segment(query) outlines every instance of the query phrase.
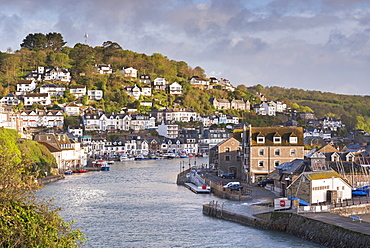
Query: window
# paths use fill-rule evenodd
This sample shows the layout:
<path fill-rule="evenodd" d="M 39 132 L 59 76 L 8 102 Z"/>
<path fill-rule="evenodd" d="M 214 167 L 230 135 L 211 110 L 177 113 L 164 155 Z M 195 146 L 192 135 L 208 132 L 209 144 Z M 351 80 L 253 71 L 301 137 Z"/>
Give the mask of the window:
<path fill-rule="evenodd" d="M 274 137 L 273 140 L 274 143 L 281 143 L 281 137 Z"/>
<path fill-rule="evenodd" d="M 226 149 L 225 147 L 225 152 L 230 152 L 230 148 L 228 146 Z"/>
<path fill-rule="evenodd" d="M 259 161 L 258 163 L 258 167 L 264 167 L 264 161 Z"/>
<path fill-rule="evenodd" d="M 298 143 L 297 137 L 290 137 L 289 140 L 289 142 L 294 144 Z"/>
<path fill-rule="evenodd" d="M 274 152 L 275 156 L 280 156 L 280 149 L 275 149 Z"/>
<path fill-rule="evenodd" d="M 290 152 L 290 156 L 296 156 L 296 149 L 291 149 Z"/>
<path fill-rule="evenodd" d="M 260 149 L 259 152 L 259 156 L 264 156 L 264 149 Z"/>
<path fill-rule="evenodd" d="M 280 162 L 281 161 L 274 161 L 274 165 L 275 167 L 279 166 Z"/>
<path fill-rule="evenodd" d="M 265 138 L 263 137 L 257 137 L 257 143 L 264 143 L 265 142 Z"/>

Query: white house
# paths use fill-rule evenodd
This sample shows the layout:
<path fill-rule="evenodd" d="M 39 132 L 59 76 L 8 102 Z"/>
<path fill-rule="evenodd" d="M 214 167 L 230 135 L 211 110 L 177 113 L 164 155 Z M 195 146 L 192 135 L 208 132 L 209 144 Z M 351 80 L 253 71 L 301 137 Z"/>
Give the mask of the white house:
<path fill-rule="evenodd" d="M 142 94 L 142 93 L 139 87 L 135 84 L 134 86 L 126 86 L 124 89 L 125 92 L 130 96 L 134 97 L 135 99 L 139 99 L 141 94 Z"/>
<path fill-rule="evenodd" d="M 9 94 L 8 94 L 2 98 L 0 99 L 2 100 L 0 100 L 2 104 L 7 105 L 17 105 L 21 102 L 20 101 L 16 95 L 11 93 Z"/>
<path fill-rule="evenodd" d="M 70 93 L 74 95 L 77 98 L 81 98 L 86 95 L 87 92 L 86 87 L 87 86 L 79 85 L 71 85 L 70 88 Z"/>
<path fill-rule="evenodd" d="M 53 127 L 62 128 L 64 123 L 64 116 L 62 112 L 63 111 L 55 110 L 47 110 L 49 111 L 35 109 L 37 110 L 29 110 L 21 111 L 20 116 L 23 122 L 23 127 L 46 127 L 50 128 Z"/>
<path fill-rule="evenodd" d="M 156 110 L 158 109 L 156 109 L 148 113 L 156 117 L 156 121 L 158 122 L 167 121 L 171 121 L 186 122 L 195 121 L 197 117 L 197 113 L 193 110 L 192 109 L 176 108 L 169 108 L 165 109 Z"/>
<path fill-rule="evenodd" d="M 71 75 L 69 69 L 61 68 L 53 68 L 51 69 L 46 69 L 44 76 L 44 80 L 47 81 L 53 81 L 70 82 L 71 80 Z"/>
<path fill-rule="evenodd" d="M 169 94 L 174 95 L 181 95 L 183 94 L 183 90 L 182 87 L 179 83 L 175 82 L 169 86 Z"/>
<path fill-rule="evenodd" d="M 210 82 L 209 80 L 201 78 L 197 76 L 194 76 L 189 80 L 190 84 L 195 85 L 199 85 L 208 86 Z"/>
<path fill-rule="evenodd" d="M 29 93 L 35 90 L 37 86 L 37 84 L 35 80 L 19 80 L 17 84 L 17 95 L 22 95 L 26 93 Z"/>
<path fill-rule="evenodd" d="M 103 91 L 101 90 L 88 90 L 87 95 L 88 93 L 89 100 L 101 100 L 103 97 Z"/>
<path fill-rule="evenodd" d="M 304 172 L 299 175 L 287 188 L 287 196 L 297 197 L 311 204 L 316 204 L 320 203 L 325 202 L 339 201 L 352 198 L 352 186 L 337 173 L 333 169 L 328 171 L 320 171 Z"/>
<path fill-rule="evenodd" d="M 52 96 L 63 96 L 66 89 L 66 86 L 62 85 L 49 84 L 45 84 L 40 87 L 40 93 L 47 93 Z"/>
<path fill-rule="evenodd" d="M 155 117 L 153 117 L 145 115 L 131 115 L 131 122 L 130 127 L 131 129 L 136 131 L 139 130 L 143 130 L 154 129 L 155 127 Z"/>
<path fill-rule="evenodd" d="M 159 125 L 158 126 L 157 131 L 160 136 L 163 136 L 169 138 L 177 138 L 179 135 L 178 125 L 176 124 L 169 124 L 171 123 L 166 124 L 163 122 Z"/>
<path fill-rule="evenodd" d="M 48 93 L 29 93 L 25 95 L 23 100 L 25 106 L 31 106 L 34 104 L 39 104 L 44 106 L 51 105 L 51 102 L 50 97 Z"/>
<path fill-rule="evenodd" d="M 154 89 L 155 90 L 166 90 L 168 85 L 168 81 L 164 78 L 156 78 L 153 83 Z"/>
<path fill-rule="evenodd" d="M 112 74 L 112 69 L 110 64 L 101 64 L 97 65 L 96 63 L 95 67 L 96 71 L 100 74 Z"/>
<path fill-rule="evenodd" d="M 132 77 L 137 78 L 137 70 L 131 67 L 127 68 L 123 68 L 121 72 L 123 76 L 128 77 Z"/>
<path fill-rule="evenodd" d="M 149 86 L 143 86 L 141 90 L 142 90 L 141 95 L 147 96 L 151 96 L 152 94 L 152 88 Z"/>
<path fill-rule="evenodd" d="M 73 103 L 69 103 L 65 105 L 63 109 L 65 114 L 68 116 L 79 116 L 80 114 L 80 108 L 77 104 Z"/>

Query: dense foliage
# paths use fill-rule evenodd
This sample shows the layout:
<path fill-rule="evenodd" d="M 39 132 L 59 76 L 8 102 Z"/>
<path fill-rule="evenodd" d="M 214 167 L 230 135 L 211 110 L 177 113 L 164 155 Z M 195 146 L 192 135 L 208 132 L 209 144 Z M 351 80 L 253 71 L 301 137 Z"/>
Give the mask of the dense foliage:
<path fill-rule="evenodd" d="M 78 43 L 69 48 L 60 33 L 52 33 L 46 34 L 36 33 L 27 35 L 21 45 L 21 49 L 12 53 L 0 53 L 0 96 L 15 91 L 17 81 L 39 66 L 44 66 L 48 68 L 57 67 L 70 68 L 73 79 L 72 84 L 86 85 L 88 89 L 99 89 L 104 91 L 104 98 L 100 101 L 88 101 L 86 97 L 79 100 L 82 104 L 102 109 L 106 112 L 119 112 L 123 108 L 138 108 L 139 113 L 146 113 L 152 109 L 140 105 L 140 101 L 151 101 L 154 108 L 171 107 L 191 108 L 201 114 L 213 114 L 215 110 L 208 100 L 212 98 L 221 98 L 250 100 L 252 105 L 261 102 L 257 94 L 264 94 L 268 100 L 277 101 L 283 101 L 292 110 L 298 112 L 313 112 L 318 119 L 327 116 L 340 118 L 349 130 L 358 129 L 370 130 L 370 112 L 369 107 L 370 96 L 355 96 L 325 93 L 318 91 L 307 91 L 300 89 L 287 89 L 279 87 L 264 87 L 260 85 L 251 86 L 239 85 L 234 92 L 219 89 L 203 90 L 192 87 L 187 81 L 193 76 L 206 77 L 205 72 L 200 66 L 190 67 L 186 62 L 171 60 L 161 54 L 157 53 L 150 55 L 142 54 L 123 49 L 117 42 L 107 41 L 100 46 L 92 47 L 85 44 Z M 170 83 L 177 82 L 182 85 L 184 92 L 183 96 L 172 96 L 162 91 L 153 91 L 152 97 L 142 96 L 137 100 L 123 92 L 123 87 L 136 85 L 143 86 L 139 79 L 122 76 L 120 69 L 132 67 L 138 70 L 139 75 L 148 75 L 153 80 L 158 77 L 163 77 Z M 244 121 L 258 125 L 282 125 L 290 116 L 271 117 L 267 116 L 255 116 L 249 113 L 232 110 L 223 110 L 222 113 L 238 115 Z M 95 73 L 95 64 L 111 64 L 114 74 L 102 75 Z M 55 103 L 63 103 L 75 101 L 74 96 L 67 91 L 64 97 L 57 97 L 53 99 Z M 23 108 L 22 104 L 19 108 Z"/>
<path fill-rule="evenodd" d="M 12 130 L 0 129 L 0 247 L 78 247 L 84 239 L 80 231 L 71 228 L 71 223 L 65 223 L 58 214 L 59 210 L 53 207 L 49 201 L 40 201 L 35 197 L 35 193 L 40 187 L 36 179 L 38 174 L 33 165 L 28 162 L 30 157 L 39 163 L 45 155 L 41 155 L 39 161 L 36 154 L 24 154 L 25 150 L 20 149 L 18 145 L 18 137 L 16 131 Z M 41 148 L 34 153 L 46 151 Z"/>
<path fill-rule="evenodd" d="M 316 91 L 308 91 L 293 88 L 289 89 L 273 86 L 275 87 L 267 87 L 258 89 L 270 99 L 273 98 L 286 102 L 295 109 L 299 109 L 298 107 L 294 108 L 295 106 L 304 106 L 309 108 L 302 112 L 311 112 L 311 109 L 315 114 L 316 118 L 322 118 L 326 116 L 338 118 L 342 120 L 342 122 L 346 124 L 348 130 L 358 129 L 362 129 L 370 133 L 370 96 L 348 95 L 338 94 Z M 249 88 L 251 92 L 258 91 L 253 87 Z"/>

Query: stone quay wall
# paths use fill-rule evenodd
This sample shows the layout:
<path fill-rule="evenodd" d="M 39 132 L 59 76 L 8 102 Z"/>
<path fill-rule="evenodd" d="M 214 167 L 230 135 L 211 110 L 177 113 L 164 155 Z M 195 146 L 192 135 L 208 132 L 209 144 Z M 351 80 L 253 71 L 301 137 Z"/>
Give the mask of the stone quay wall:
<path fill-rule="evenodd" d="M 349 247 L 353 248 L 360 247 L 370 247 L 370 236 L 366 234 L 353 231 L 334 225 L 329 224 L 292 213 L 286 212 L 271 212 L 249 216 L 231 211 L 223 208 L 223 206 L 213 202 L 209 202 L 211 203 L 203 205 L 203 214 L 214 217 L 250 226 L 271 230 L 281 231 L 295 236 L 304 239 L 330 247 Z"/>

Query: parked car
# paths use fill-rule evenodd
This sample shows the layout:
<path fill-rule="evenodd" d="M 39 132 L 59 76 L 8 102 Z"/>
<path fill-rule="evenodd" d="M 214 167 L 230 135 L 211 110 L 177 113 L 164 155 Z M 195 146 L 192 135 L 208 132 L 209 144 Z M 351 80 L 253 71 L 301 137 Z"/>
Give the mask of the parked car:
<path fill-rule="evenodd" d="M 238 190 L 243 189 L 243 186 L 239 183 L 241 182 L 230 182 L 228 183 L 223 187 L 226 188 L 233 190 Z"/>
<path fill-rule="evenodd" d="M 224 174 L 221 174 L 220 178 L 221 176 L 221 178 L 230 179 L 234 179 L 235 178 L 235 174 L 233 173 L 228 173 Z"/>
<path fill-rule="evenodd" d="M 258 184 L 258 186 L 264 187 L 268 184 L 274 184 L 274 180 L 272 179 L 265 179 L 261 181 L 260 181 L 256 184 Z"/>

